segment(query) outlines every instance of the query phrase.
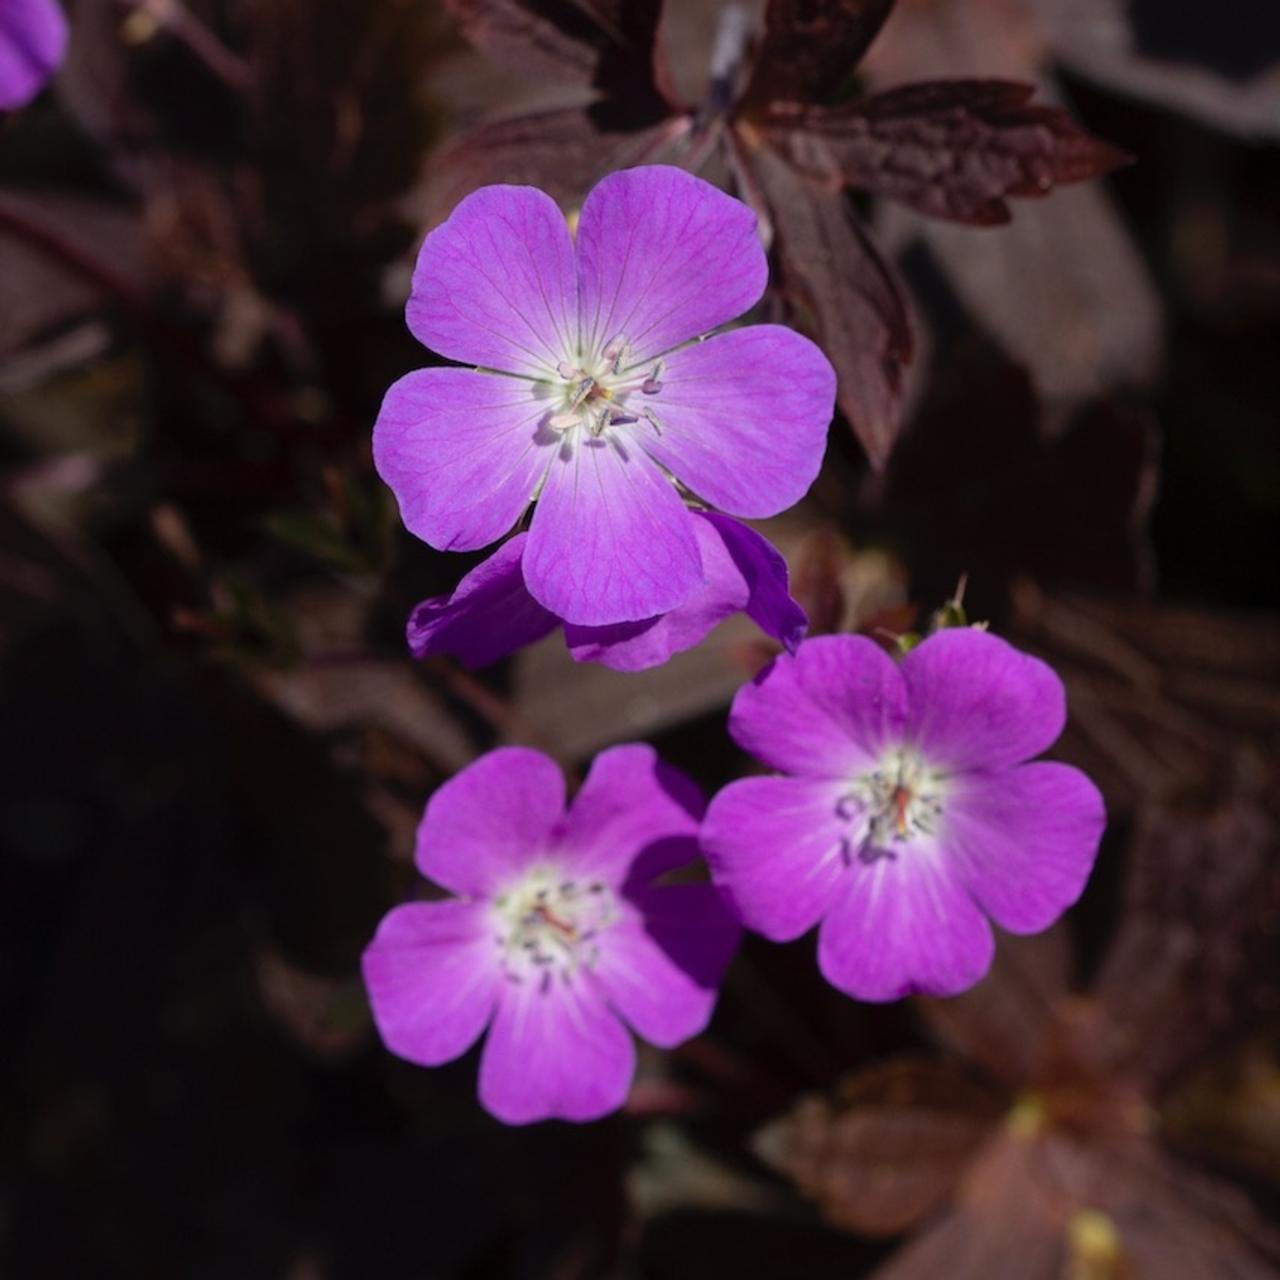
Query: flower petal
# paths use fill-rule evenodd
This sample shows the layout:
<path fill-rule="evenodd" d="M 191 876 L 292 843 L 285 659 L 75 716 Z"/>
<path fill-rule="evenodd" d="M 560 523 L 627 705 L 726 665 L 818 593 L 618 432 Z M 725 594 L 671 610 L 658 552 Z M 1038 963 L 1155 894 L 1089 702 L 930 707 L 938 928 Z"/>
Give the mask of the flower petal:
<path fill-rule="evenodd" d="M 577 350 L 577 286 L 573 244 L 564 215 L 550 197 L 534 187 L 496 185 L 483 187 L 460 201 L 446 221 L 426 236 L 417 261 L 405 318 L 418 341 L 447 359 L 536 378 L 554 377 L 557 365 Z"/>
<path fill-rule="evenodd" d="M 757 234 L 755 216 L 747 206 L 681 169 L 665 166 L 648 166 L 616 172 L 603 179 L 584 200 L 577 231 L 581 332 L 584 355 L 594 355 L 618 338 L 626 341 L 630 365 L 640 364 L 738 317 L 759 301 L 767 281 L 767 262 Z"/>
<path fill-rule="evenodd" d="M 806 639 L 793 657 L 783 654 L 735 696 L 729 722 L 731 736 L 742 747 L 773 768 L 815 777 L 849 778 L 877 762 L 887 747 L 901 738 L 906 718 L 906 691 L 898 665 L 872 641 L 862 636 L 836 635 Z"/>
<path fill-rule="evenodd" d="M 802 498 L 818 475 L 834 410 L 836 379 L 832 367 L 818 347 L 790 329 L 770 324 L 732 330 L 670 354 L 664 362 L 660 390 L 653 394 L 633 393 L 629 402 L 656 413 L 662 432 L 645 436 L 645 449 L 679 480 L 711 504 L 733 515 L 765 518 L 789 508 Z"/>
<path fill-rule="evenodd" d="M 723 974 L 737 946 L 742 931 L 719 891 L 709 884 L 687 884 L 658 888 L 634 897 L 635 911 L 609 929 L 601 939 L 600 958 L 594 972 L 612 1006 L 642 1038 L 668 1049 L 701 1032 L 709 1021 Z"/>
<path fill-rule="evenodd" d="M 505 1123 L 520 1124 L 552 1118 L 574 1121 L 591 1121 L 619 1108 L 625 1101 L 634 1071 L 635 1053 L 632 1040 L 589 977 L 572 983 L 550 980 L 545 989 L 537 983 L 506 984 L 482 1055 L 479 1078 L 479 1097 L 486 1109 Z"/>
<path fill-rule="evenodd" d="M 1040 762 L 993 774 L 961 775 L 947 798 L 940 838 L 978 903 L 1002 926 L 1014 933 L 1033 933 L 1045 929 L 1079 898 L 1093 866 L 1106 820 L 1103 799 L 1094 784 L 1080 771 L 1064 764 Z"/>
<path fill-rule="evenodd" d="M 416 864 L 423 875 L 455 893 L 489 897 L 500 891 L 513 876 L 533 863 L 545 849 L 550 835 L 563 813 L 565 796 L 564 779 L 556 764 L 538 751 L 520 747 L 502 747 L 485 754 L 446 782 L 430 797 L 417 833 Z"/>
<path fill-rule="evenodd" d="M 909 738 L 932 765 L 963 769 L 1001 769 L 1027 760 L 1050 746 L 1061 733 L 1065 720 L 1065 694 L 1061 680 L 1047 664 L 1019 651 L 995 635 L 973 628 L 957 628 L 936 632 L 905 656 L 901 667 L 910 697 Z"/>
<path fill-rule="evenodd" d="M 871 862 L 854 861 L 847 887 L 823 922 L 819 932 L 818 965 L 826 979 L 847 995 L 867 1001 L 890 1001 L 915 993 L 952 996 L 975 984 L 989 968 L 995 947 L 989 923 L 948 864 L 948 857 L 933 844 L 919 841 L 897 847 L 895 856 L 882 856 Z"/>
<path fill-rule="evenodd" d="M 641 875 L 650 880 L 662 871 L 688 863 L 697 857 L 696 835 L 706 802 L 700 790 L 684 773 L 662 761 L 652 747 L 645 744 L 624 744 L 599 753 L 555 836 L 555 846 L 566 856 L 566 864 L 580 878 L 596 877 L 617 888 Z"/>
<path fill-rule="evenodd" d="M 0 7 L 0 110 L 12 109 L 25 104 L 37 94 L 63 60 L 67 42 L 67 22 L 60 5 L 50 0 L 6 0 Z"/>
<path fill-rule="evenodd" d="M 419 659 L 436 654 L 452 654 L 471 670 L 482 667 L 550 633 L 560 622 L 529 596 L 520 567 L 526 533 L 512 537 L 461 580 L 451 595 L 424 600 L 414 608 L 407 625 L 407 640 L 412 655 Z"/>
<path fill-rule="evenodd" d="M 540 478 L 551 461 L 553 446 L 543 439 L 539 427 L 546 415 L 546 404 L 535 397 L 535 387 L 524 380 L 451 368 L 431 368 L 406 375 L 389 388 L 374 428 L 373 448 L 376 470 L 396 495 L 403 522 L 410 531 L 437 549 L 461 551 L 486 546 L 508 532 L 529 504 Z"/>
<path fill-rule="evenodd" d="M 375 1022 L 386 1047 L 399 1056 L 420 1065 L 435 1066 L 460 1056 L 478 1039 L 493 1012 L 501 979 L 484 904 L 455 901 L 405 904 L 392 910 L 384 918 L 363 956 L 362 968 Z"/>
<path fill-rule="evenodd" d="M 790 941 L 811 929 L 836 901 L 848 871 L 842 848 L 845 825 L 835 814 L 840 789 L 827 780 L 775 778 L 748 778 L 731 783 L 712 799 L 699 837 L 715 883 L 724 889 L 748 927 L 775 941 Z"/>
<path fill-rule="evenodd" d="M 807 623 L 803 610 L 789 597 L 786 561 L 763 537 L 732 519 L 704 512 L 693 512 L 693 525 L 702 561 L 704 582 L 682 603 L 666 614 L 640 621 L 601 627 L 565 626 L 567 647 L 576 661 L 597 661 L 616 670 L 637 671 L 660 665 L 674 654 L 695 647 L 718 623 L 744 609 L 765 632 L 793 649 L 803 636 Z"/>
<path fill-rule="evenodd" d="M 667 477 L 624 434 L 612 429 L 606 437 L 565 440 L 556 454 L 535 510 L 524 556 L 525 580 L 534 599 L 567 622 L 595 626 L 645 619 L 669 611 L 687 599 L 702 583 L 702 568 L 691 516 Z"/>

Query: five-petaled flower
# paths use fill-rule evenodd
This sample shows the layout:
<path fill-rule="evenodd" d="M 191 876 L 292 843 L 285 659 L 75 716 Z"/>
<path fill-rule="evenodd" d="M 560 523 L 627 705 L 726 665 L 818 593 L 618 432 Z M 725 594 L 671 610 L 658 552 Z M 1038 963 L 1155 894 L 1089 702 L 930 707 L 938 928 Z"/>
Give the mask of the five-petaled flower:
<path fill-rule="evenodd" d="M 398 906 L 384 918 L 362 962 L 377 1027 L 390 1050 L 415 1063 L 437 1065 L 462 1055 L 489 1028 L 480 1064 L 479 1091 L 483 1106 L 508 1123 L 557 1118 L 585 1122 L 622 1105 L 634 1071 L 634 1046 L 622 1020 L 651 1043 L 670 1048 L 701 1031 L 710 1017 L 721 975 L 737 944 L 740 928 L 716 887 L 698 882 L 654 886 L 654 879 L 698 857 L 696 834 L 704 803 L 695 785 L 644 745 L 626 745 L 602 752 L 566 813 L 563 777 L 553 762 L 536 751 L 513 747 L 495 749 L 434 792 L 418 832 L 417 864 L 422 873 L 460 897 Z"/>
<path fill-rule="evenodd" d="M 715 880 L 728 891 L 747 926 L 778 942 L 796 938 L 820 922 L 817 961 L 826 979 L 845 993 L 866 1000 L 892 1000 L 913 992 L 952 995 L 980 980 L 992 961 L 993 937 L 987 917 L 1016 934 L 1042 931 L 1079 897 L 1094 862 L 1106 817 L 1099 792 L 1083 773 L 1062 763 L 1027 762 L 1055 742 L 1065 722 L 1064 686 L 1050 667 L 980 629 L 958 628 L 936 632 L 897 663 L 869 639 L 846 635 L 816 638 L 801 645 L 795 657 L 784 655 L 735 697 L 729 731 L 740 745 L 786 776 L 749 778 L 729 784 L 711 803 L 700 837 Z"/>
<path fill-rule="evenodd" d="M 707 183 L 673 167 L 654 166 L 613 173 L 591 190 L 582 207 L 575 240 L 553 200 L 535 188 L 492 185 L 467 196 L 423 244 L 406 313 L 417 339 L 444 357 L 474 366 L 431 368 L 408 374 L 388 391 L 374 432 L 374 456 L 379 473 L 396 494 L 406 527 L 439 550 L 483 548 L 508 533 L 536 499 L 519 568 L 532 599 L 565 624 L 592 627 L 637 622 L 670 613 L 705 586 L 703 558 L 689 501 L 745 518 L 775 515 L 800 499 L 818 474 L 834 404 L 835 374 L 817 346 L 785 327 L 760 324 L 713 334 L 759 301 L 768 269 L 751 210 Z"/>
<path fill-rule="evenodd" d="M 50 78 L 64 57 L 67 40 L 67 24 L 61 8 L 54 0 L 0 0 L 0 110 L 16 108 L 30 101 Z"/>

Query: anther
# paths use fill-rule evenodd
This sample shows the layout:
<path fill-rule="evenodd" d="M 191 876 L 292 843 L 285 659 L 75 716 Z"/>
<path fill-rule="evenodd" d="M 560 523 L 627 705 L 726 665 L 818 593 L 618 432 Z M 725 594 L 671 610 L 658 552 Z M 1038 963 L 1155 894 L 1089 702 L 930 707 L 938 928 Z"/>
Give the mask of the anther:
<path fill-rule="evenodd" d="M 566 360 L 561 360 L 557 366 L 557 372 L 563 378 L 570 381 L 574 380 L 581 375 L 581 370 Z"/>

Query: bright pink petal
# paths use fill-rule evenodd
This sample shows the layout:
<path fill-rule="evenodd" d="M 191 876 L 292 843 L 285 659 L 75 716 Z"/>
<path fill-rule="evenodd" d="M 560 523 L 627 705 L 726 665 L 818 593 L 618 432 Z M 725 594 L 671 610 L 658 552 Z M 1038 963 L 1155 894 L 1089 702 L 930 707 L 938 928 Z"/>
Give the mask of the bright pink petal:
<path fill-rule="evenodd" d="M 892 659 L 872 641 L 861 636 L 837 635 L 812 638 L 802 644 L 794 657 L 783 655 L 735 696 L 729 723 L 731 735 L 739 745 L 773 768 L 808 776 L 849 779 L 878 762 L 886 749 L 900 741 L 906 718 L 906 696 L 901 673 Z"/>
<path fill-rule="evenodd" d="M 451 595 L 424 600 L 414 608 L 407 626 L 407 642 L 415 659 L 437 654 L 452 654 L 471 670 L 487 665 L 553 631 L 560 621 L 535 602 L 526 590 L 520 562 L 527 534 L 517 534 L 465 576 Z"/>
<path fill-rule="evenodd" d="M 668 1049 L 701 1032 L 709 1021 L 723 974 L 738 944 L 741 929 L 717 888 L 702 883 L 663 887 L 635 897 L 635 908 L 603 935 L 595 975 L 613 1007 L 643 1039 Z"/>
<path fill-rule="evenodd" d="M 702 568 L 691 515 L 666 477 L 627 437 L 615 429 L 598 438 L 566 439 L 557 450 L 534 514 L 524 558 L 525 580 L 534 599 L 567 622 L 595 626 L 646 619 L 677 607 L 702 584 Z"/>
<path fill-rule="evenodd" d="M 712 799 L 699 837 L 715 883 L 724 889 L 748 927 L 775 941 L 787 941 L 806 933 L 833 905 L 849 872 L 843 840 L 848 828 L 835 811 L 842 789 L 828 780 L 773 778 L 748 778 L 731 783 Z"/>
<path fill-rule="evenodd" d="M 820 470 L 834 408 L 836 380 L 831 364 L 812 342 L 789 329 L 769 324 L 732 330 L 670 354 L 665 361 L 656 394 L 633 393 L 630 402 L 657 415 L 662 433 L 644 435 L 645 449 L 686 486 L 720 510 L 743 517 L 767 517 L 787 509 L 804 496 Z"/>
<path fill-rule="evenodd" d="M 375 1022 L 386 1046 L 400 1057 L 425 1066 L 434 1066 L 461 1056 L 477 1040 L 493 1013 L 500 981 L 495 946 L 487 922 L 487 905 L 453 901 L 405 904 L 387 913 L 363 956 L 363 972 Z"/>
<path fill-rule="evenodd" d="M 513 876 L 529 866 L 544 851 L 551 833 L 563 814 L 565 797 L 564 778 L 555 763 L 537 751 L 520 747 L 502 747 L 485 754 L 439 787 L 430 798 L 417 833 L 416 864 L 423 875 L 455 893 L 489 897 L 501 891 Z"/>
<path fill-rule="evenodd" d="M 546 403 L 536 398 L 533 384 L 520 379 L 451 368 L 435 368 L 409 373 L 388 390 L 374 429 L 373 447 L 376 470 L 396 495 L 403 522 L 410 531 L 437 549 L 462 551 L 487 546 L 509 531 L 530 503 L 538 483 L 551 460 L 553 445 L 544 438 L 540 425 L 547 413 Z"/>
<path fill-rule="evenodd" d="M 584 354 L 591 356 L 619 338 L 627 344 L 629 364 L 639 364 L 740 316 L 759 300 L 767 281 L 767 262 L 757 234 L 755 216 L 746 205 L 682 170 L 665 166 L 649 166 L 612 173 L 591 190 L 583 205 L 577 231 L 581 327 Z"/>
<path fill-rule="evenodd" d="M 63 60 L 67 42 L 67 23 L 61 8 L 54 0 L 1 0 L 0 5 L 0 110 L 13 109 L 30 101 L 49 79 Z"/>
<path fill-rule="evenodd" d="M 952 869 L 948 856 L 931 843 L 919 841 L 896 847 L 894 853 L 867 862 L 854 858 L 846 888 L 822 923 L 819 934 L 818 963 L 825 978 L 849 996 L 868 1001 L 891 1001 L 913 993 L 952 996 L 974 985 L 989 969 L 994 947 L 990 925 Z"/>
<path fill-rule="evenodd" d="M 553 1118 L 575 1121 L 591 1121 L 619 1108 L 625 1101 L 634 1071 L 635 1054 L 632 1040 L 588 974 L 571 981 L 551 980 L 545 986 L 532 982 L 506 984 L 482 1055 L 479 1078 L 479 1098 L 487 1110 L 507 1124 L 521 1124 Z"/>
<path fill-rule="evenodd" d="M 554 377 L 557 365 L 575 352 L 577 345 L 577 291 L 573 244 L 564 216 L 551 198 L 537 188 L 499 185 L 483 187 L 462 200 L 444 223 L 427 235 L 419 254 L 406 313 L 409 328 L 420 342 L 444 357 L 467 364 L 538 378 Z"/>
<path fill-rule="evenodd" d="M 910 700 L 908 732 L 911 741 L 931 765 L 961 769 L 1000 769 L 1028 760 L 1053 744 L 1065 724 L 1065 694 L 1061 680 L 1046 663 L 1023 653 L 994 635 L 971 627 L 939 631 L 907 654 L 901 665 Z"/>
<path fill-rule="evenodd" d="M 597 755 L 555 838 L 556 848 L 577 879 L 597 878 L 618 888 L 642 870 L 650 879 L 661 871 L 687 863 L 697 857 L 695 839 L 706 802 L 700 790 L 684 773 L 662 761 L 652 747 L 644 744 L 629 744 L 608 749 Z"/>
<path fill-rule="evenodd" d="M 1106 820 L 1103 799 L 1094 784 L 1079 770 L 1062 764 L 1041 762 L 991 774 L 970 774 L 957 777 L 946 799 L 940 839 L 978 903 L 1002 926 L 1014 933 L 1033 933 L 1045 929 L 1079 898 L 1093 866 Z"/>

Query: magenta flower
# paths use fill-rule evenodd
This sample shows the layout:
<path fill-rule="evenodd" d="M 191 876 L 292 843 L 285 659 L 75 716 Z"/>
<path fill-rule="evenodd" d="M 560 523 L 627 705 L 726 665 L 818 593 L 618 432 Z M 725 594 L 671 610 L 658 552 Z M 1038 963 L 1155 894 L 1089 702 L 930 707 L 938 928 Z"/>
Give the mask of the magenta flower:
<path fill-rule="evenodd" d="M 818 473 L 834 403 L 835 373 L 813 343 L 775 324 L 741 328 L 699 339 L 747 311 L 762 295 L 768 272 L 753 213 L 743 204 L 678 168 L 646 167 L 610 174 L 583 202 L 575 240 L 552 198 L 534 188 L 491 185 L 466 197 L 422 245 L 406 315 L 414 336 L 441 355 L 477 368 L 430 368 L 406 375 L 387 392 L 373 436 L 377 471 L 395 493 L 408 529 L 442 551 L 476 549 L 504 537 L 537 499 L 519 565 L 532 599 L 565 623 L 595 627 L 656 618 L 680 606 L 705 584 L 705 568 L 687 493 L 732 516 L 773 516 L 799 500 Z"/>
<path fill-rule="evenodd" d="M 752 778 L 732 783 L 712 800 L 701 834 L 714 879 L 730 894 L 747 926 L 777 941 L 793 940 L 820 922 L 817 960 L 826 980 L 853 997 L 884 1002 L 915 992 L 950 996 L 978 982 L 990 965 L 994 943 L 988 917 L 1014 934 L 1042 931 L 1079 897 L 1094 862 L 1105 821 L 1102 798 L 1087 776 L 1066 764 L 1027 761 L 1054 743 L 1065 722 L 1064 686 L 1050 667 L 980 629 L 941 630 L 896 662 L 869 639 L 844 634 L 807 640 L 794 658 L 784 655 L 735 697 L 729 731 L 740 745 L 788 776 Z"/>
<path fill-rule="evenodd" d="M 794 652 L 808 628 L 804 612 L 789 594 L 786 561 L 763 537 L 731 518 L 707 512 L 693 512 L 693 523 L 705 577 L 704 584 L 673 611 L 655 618 L 600 627 L 564 624 L 565 641 L 574 660 L 599 662 L 617 670 L 633 671 L 659 665 L 673 654 L 696 646 L 718 623 L 736 612 L 746 612 L 765 633 Z M 462 580 L 452 595 L 421 601 L 410 616 L 406 638 L 415 657 L 450 653 L 471 668 L 481 667 L 555 630 L 562 622 L 529 595 L 520 566 L 529 535 L 521 533 L 510 539 Z"/>
<path fill-rule="evenodd" d="M 602 752 L 566 814 L 563 776 L 551 760 L 532 750 L 510 747 L 492 751 L 448 781 L 431 797 L 418 833 L 417 864 L 422 873 L 460 897 L 398 906 L 385 917 L 364 955 L 363 968 L 376 1023 L 388 1049 L 413 1062 L 432 1067 L 462 1055 L 489 1028 L 480 1063 L 479 1100 L 499 1119 L 515 1124 L 550 1118 L 583 1121 L 600 1117 L 624 1103 L 634 1069 L 634 1046 L 623 1022 L 654 1044 L 669 1048 L 700 1032 L 710 1017 L 720 978 L 737 944 L 740 928 L 711 884 L 653 886 L 655 878 L 698 857 L 696 834 L 703 803 L 695 785 L 641 744 Z"/>
<path fill-rule="evenodd" d="M 67 26 L 63 12 L 55 0 L 0 0 L 0 110 L 8 110 L 24 105 L 36 95 L 61 63 L 67 44 Z"/>

